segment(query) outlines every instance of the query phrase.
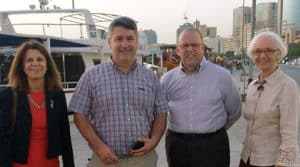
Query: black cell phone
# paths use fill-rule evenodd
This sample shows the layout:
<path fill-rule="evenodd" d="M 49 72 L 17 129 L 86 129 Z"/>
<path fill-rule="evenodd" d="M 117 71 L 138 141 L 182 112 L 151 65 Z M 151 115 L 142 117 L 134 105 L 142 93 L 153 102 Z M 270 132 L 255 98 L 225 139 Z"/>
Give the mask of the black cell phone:
<path fill-rule="evenodd" d="M 144 143 L 140 141 L 137 141 L 137 142 L 133 144 L 132 149 L 133 150 L 135 150 L 143 147 L 144 145 Z"/>

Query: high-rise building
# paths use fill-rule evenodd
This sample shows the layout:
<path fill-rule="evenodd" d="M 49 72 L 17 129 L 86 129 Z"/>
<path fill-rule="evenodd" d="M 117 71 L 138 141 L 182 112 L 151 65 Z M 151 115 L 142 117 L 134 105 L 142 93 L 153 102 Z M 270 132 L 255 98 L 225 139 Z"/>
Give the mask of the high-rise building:
<path fill-rule="evenodd" d="M 180 26 L 177 30 L 177 39 L 178 41 L 178 37 L 181 31 L 185 28 L 189 27 L 193 27 L 199 30 L 201 34 L 202 38 L 206 38 L 207 37 L 212 38 L 216 38 L 217 36 L 217 27 L 209 27 L 206 25 L 200 25 L 200 21 L 196 19 L 193 23 L 194 24 L 188 23 L 186 23 Z"/>
<path fill-rule="evenodd" d="M 217 37 L 210 38 L 208 37 L 204 38 L 203 41 L 207 47 L 212 49 L 211 51 L 214 53 L 221 54 L 225 53 L 224 48 L 224 43 L 225 39 L 221 37 L 217 36 Z"/>
<path fill-rule="evenodd" d="M 157 43 L 157 35 L 155 31 L 153 30 L 144 30 L 145 33 L 147 37 L 148 43 L 149 44 L 153 44 Z"/>
<path fill-rule="evenodd" d="M 224 40 L 224 51 L 225 53 L 231 51 L 235 52 L 234 53 L 234 55 L 238 55 L 242 53 L 240 45 L 241 44 L 239 40 L 239 38 L 235 37 L 231 37 Z"/>
<path fill-rule="evenodd" d="M 278 6 L 276 2 L 268 2 L 266 3 L 260 3 L 256 5 L 256 30 L 266 29 L 266 28 L 272 31 L 277 32 L 277 16 Z"/>
<path fill-rule="evenodd" d="M 194 26 L 190 23 L 187 22 L 185 23 L 182 25 L 181 24 L 177 30 L 176 35 L 176 43 L 178 40 L 179 35 L 183 30 L 184 29 L 188 27 L 192 27 Z"/>
<path fill-rule="evenodd" d="M 139 49 L 143 49 L 148 45 L 148 41 L 146 33 L 142 30 L 141 30 L 139 31 L 138 32 L 138 45 Z"/>
<path fill-rule="evenodd" d="M 283 0 L 278 0 L 277 9 L 278 9 L 277 12 L 277 33 L 281 35 L 282 31 L 282 25 L 283 11 Z"/>
<path fill-rule="evenodd" d="M 200 21 L 196 19 L 194 23 L 193 21 L 193 27 L 197 28 L 197 30 L 198 28 L 202 36 L 202 38 L 207 38 L 205 37 L 214 38 L 217 36 L 217 28 L 215 27 L 208 27 L 208 26 L 204 24 L 205 25 L 200 25 Z"/>
<path fill-rule="evenodd" d="M 139 48 L 142 49 L 146 48 L 144 47 L 150 44 L 154 44 L 157 43 L 157 36 L 155 31 L 153 30 L 139 30 L 138 33 Z"/>
<path fill-rule="evenodd" d="M 283 13 L 282 26 L 286 26 L 291 25 L 295 27 L 295 35 L 300 35 L 300 0 L 284 0 L 283 3 Z"/>
<path fill-rule="evenodd" d="M 251 23 L 247 23 L 246 25 L 245 23 L 243 27 L 244 29 L 243 37 L 242 35 L 240 36 L 239 37 L 239 41 L 241 42 L 240 44 L 241 48 L 242 46 L 244 47 L 240 49 L 244 49 L 244 52 L 249 45 L 251 41 Z"/>
<path fill-rule="evenodd" d="M 208 27 L 208 32 L 207 37 L 214 38 L 217 36 L 217 27 Z"/>
<path fill-rule="evenodd" d="M 243 7 L 239 7 L 234 9 L 233 12 L 233 37 L 237 37 L 242 35 L 241 34 L 243 26 L 243 11 L 244 11 L 244 24 L 250 23 L 251 19 L 251 7 L 244 6 L 244 10 L 243 9 Z"/>

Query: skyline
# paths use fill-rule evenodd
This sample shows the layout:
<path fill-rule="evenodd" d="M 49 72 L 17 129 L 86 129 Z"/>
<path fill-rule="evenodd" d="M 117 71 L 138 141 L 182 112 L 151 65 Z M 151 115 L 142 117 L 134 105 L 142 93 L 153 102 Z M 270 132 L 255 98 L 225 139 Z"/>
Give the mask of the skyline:
<path fill-rule="evenodd" d="M 91 12 L 108 13 L 122 15 L 130 17 L 138 21 L 138 29 L 151 29 L 156 31 L 159 43 L 167 43 L 171 44 L 176 42 L 176 29 L 185 22 L 184 15 L 188 16 L 188 22 L 193 23 L 197 18 L 200 22 L 200 24 L 205 24 L 212 27 L 217 27 L 217 35 L 224 37 L 228 37 L 232 35 L 233 15 L 233 9 L 237 7 L 242 6 L 243 2 L 242 0 L 230 0 L 230 2 L 223 0 L 212 0 L 208 1 L 204 0 L 179 0 L 175 2 L 168 0 L 161 1 L 157 0 L 148 1 L 142 0 L 112 0 L 103 2 L 95 0 L 88 0 L 88 2 L 81 0 L 75 0 L 75 8 L 85 8 L 91 10 Z M 33 4 L 38 6 L 38 0 L 11 0 L 0 6 L 0 11 L 14 10 L 29 9 L 29 5 Z M 72 0 L 64 1 L 62 2 L 58 0 L 49 0 L 49 7 L 53 8 L 53 4 L 63 9 L 68 8 L 72 8 Z M 256 4 L 263 2 L 278 2 L 275 0 L 257 0 Z M 251 0 L 245 0 L 245 6 L 251 6 Z"/>

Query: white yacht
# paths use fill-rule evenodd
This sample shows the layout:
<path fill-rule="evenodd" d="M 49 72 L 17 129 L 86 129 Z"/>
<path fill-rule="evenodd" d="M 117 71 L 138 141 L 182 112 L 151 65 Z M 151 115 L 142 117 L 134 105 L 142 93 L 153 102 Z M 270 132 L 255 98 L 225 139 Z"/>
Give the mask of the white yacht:
<path fill-rule="evenodd" d="M 0 11 L 0 84 L 6 84 L 8 70 L 18 46 L 23 42 L 30 39 L 35 39 L 45 44 L 53 57 L 61 73 L 64 86 L 64 88 L 73 88 L 76 84 L 83 72 L 90 67 L 110 59 L 111 53 L 106 37 L 107 33 L 106 31 L 109 23 L 119 15 L 103 13 L 92 13 L 86 9 L 59 9 L 59 7 L 55 7 L 53 9 L 49 9 L 45 0 L 40 0 L 40 8 L 35 10 L 35 6 L 31 5 L 29 10 L 7 11 Z M 138 49 L 138 61 L 142 61 L 142 57 L 146 52 Z"/>

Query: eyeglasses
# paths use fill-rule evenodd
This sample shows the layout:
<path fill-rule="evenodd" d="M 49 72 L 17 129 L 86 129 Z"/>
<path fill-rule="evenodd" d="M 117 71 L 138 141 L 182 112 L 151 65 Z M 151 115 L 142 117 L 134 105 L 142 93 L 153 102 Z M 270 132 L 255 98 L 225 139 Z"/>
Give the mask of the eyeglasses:
<path fill-rule="evenodd" d="M 193 49 L 199 49 L 201 45 L 204 45 L 200 43 L 193 43 L 191 44 L 180 44 L 179 47 L 183 49 L 187 49 L 186 50 L 191 47 Z"/>
<path fill-rule="evenodd" d="M 259 49 L 252 51 L 252 54 L 255 56 L 259 56 L 263 54 L 264 52 L 264 55 L 269 56 L 278 51 L 281 51 L 278 49 L 266 49 L 264 50 Z"/>

